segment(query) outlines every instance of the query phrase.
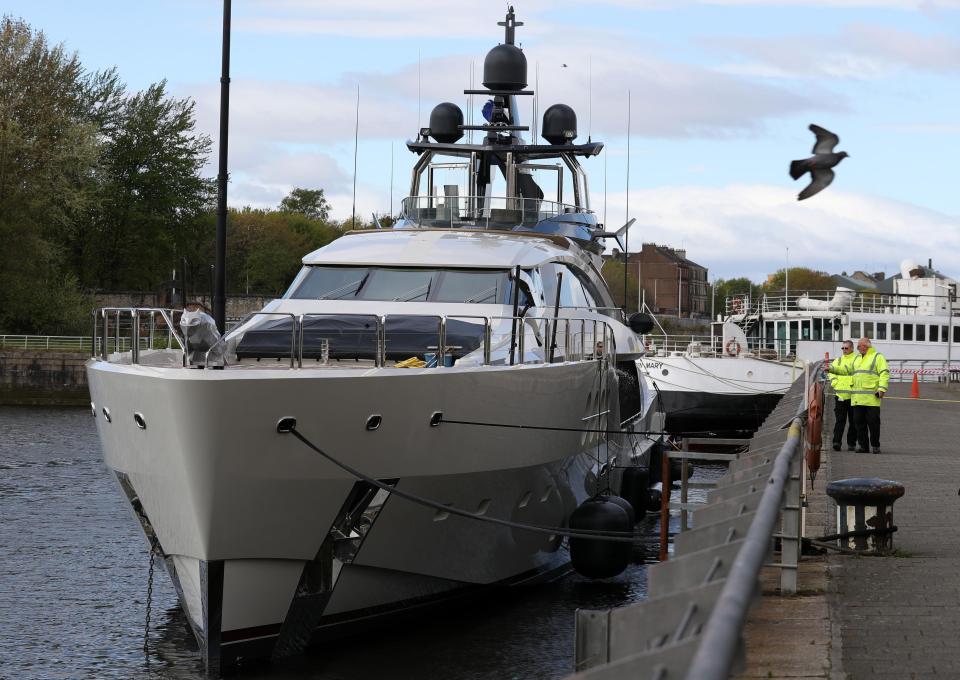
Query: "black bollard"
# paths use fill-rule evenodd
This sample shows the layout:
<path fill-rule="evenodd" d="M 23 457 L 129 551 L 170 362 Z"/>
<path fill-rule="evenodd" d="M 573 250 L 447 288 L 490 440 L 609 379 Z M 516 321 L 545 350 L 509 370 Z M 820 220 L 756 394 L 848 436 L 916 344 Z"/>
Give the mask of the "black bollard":
<path fill-rule="evenodd" d="M 825 492 L 837 502 L 837 536 L 825 538 L 839 540 L 842 547 L 857 551 L 883 555 L 893 552 L 893 534 L 896 530 L 893 520 L 893 503 L 905 493 L 904 486 L 896 481 L 873 478 L 852 478 L 828 483 Z"/>

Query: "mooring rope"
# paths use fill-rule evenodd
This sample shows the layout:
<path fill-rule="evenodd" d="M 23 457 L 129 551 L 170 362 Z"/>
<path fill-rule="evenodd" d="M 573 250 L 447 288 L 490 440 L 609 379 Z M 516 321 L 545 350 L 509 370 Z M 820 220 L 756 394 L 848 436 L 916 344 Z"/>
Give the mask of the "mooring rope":
<path fill-rule="evenodd" d="M 295 423 L 289 424 L 282 419 L 277 427 L 278 432 L 291 434 L 306 446 L 349 474 L 379 489 L 414 503 L 440 511 L 466 518 L 516 529 L 555 536 L 570 538 L 589 539 L 636 544 L 641 543 L 633 532 L 601 531 L 597 530 L 579 530 L 522 523 L 478 514 L 450 505 L 438 502 L 391 486 L 356 469 L 330 455 L 314 444 L 296 429 Z"/>

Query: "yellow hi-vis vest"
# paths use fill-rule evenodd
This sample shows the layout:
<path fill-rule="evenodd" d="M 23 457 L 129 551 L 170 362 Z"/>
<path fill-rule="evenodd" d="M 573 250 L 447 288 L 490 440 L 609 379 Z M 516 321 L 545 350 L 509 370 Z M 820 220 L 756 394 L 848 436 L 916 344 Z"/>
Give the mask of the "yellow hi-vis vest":
<path fill-rule="evenodd" d="M 841 374 L 839 370 L 836 373 L 832 371 L 830 376 L 831 384 L 838 399 L 842 401 L 850 400 L 853 381 L 853 362 L 857 355 L 855 351 L 848 354 L 842 354 L 833 360 L 831 366 L 834 370 L 843 367 L 845 374 Z"/>
<path fill-rule="evenodd" d="M 842 365 L 835 367 L 831 364 L 830 371 L 831 375 L 835 371 L 841 375 L 852 375 L 851 400 L 851 406 L 872 406 L 879 407 L 881 403 L 880 398 L 876 396 L 876 392 L 886 392 L 889 381 L 889 373 L 885 357 L 870 346 L 864 356 L 857 353 L 854 359 L 851 370 Z"/>

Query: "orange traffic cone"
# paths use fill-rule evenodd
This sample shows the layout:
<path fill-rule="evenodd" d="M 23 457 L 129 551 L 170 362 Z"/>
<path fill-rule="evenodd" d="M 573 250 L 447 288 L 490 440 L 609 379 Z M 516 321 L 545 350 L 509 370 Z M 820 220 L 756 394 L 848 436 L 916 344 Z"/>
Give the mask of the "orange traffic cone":
<path fill-rule="evenodd" d="M 918 376 L 917 372 L 914 372 L 911 390 L 911 398 L 919 398 L 919 387 Z"/>

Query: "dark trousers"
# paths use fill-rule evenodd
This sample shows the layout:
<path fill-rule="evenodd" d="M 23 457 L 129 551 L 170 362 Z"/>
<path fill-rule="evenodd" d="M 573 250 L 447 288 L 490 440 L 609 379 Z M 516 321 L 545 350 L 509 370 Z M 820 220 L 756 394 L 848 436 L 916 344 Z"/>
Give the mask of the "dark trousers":
<path fill-rule="evenodd" d="M 835 425 L 833 435 L 833 444 L 837 446 L 841 446 L 843 439 L 844 426 L 848 424 L 846 439 L 848 446 L 852 447 L 856 445 L 857 441 L 857 431 L 854 425 L 851 403 L 849 399 L 845 400 L 835 399 Z"/>
<path fill-rule="evenodd" d="M 880 406 L 852 406 L 853 416 L 853 422 L 856 427 L 858 447 L 864 449 L 868 448 L 868 429 L 869 431 L 869 445 L 875 448 L 880 446 Z"/>

